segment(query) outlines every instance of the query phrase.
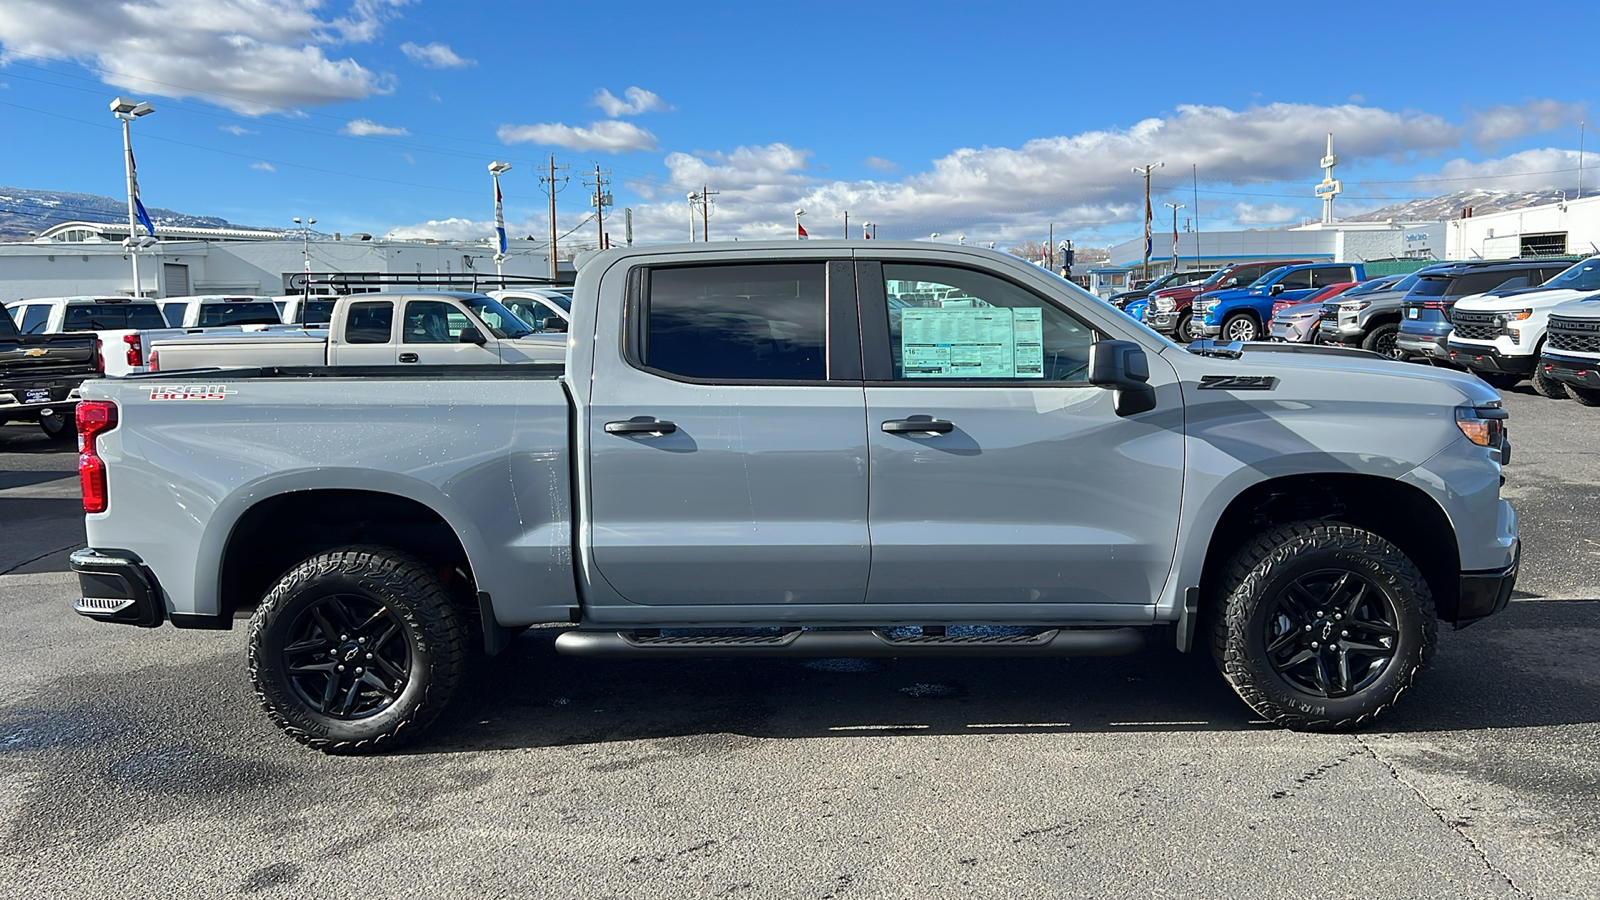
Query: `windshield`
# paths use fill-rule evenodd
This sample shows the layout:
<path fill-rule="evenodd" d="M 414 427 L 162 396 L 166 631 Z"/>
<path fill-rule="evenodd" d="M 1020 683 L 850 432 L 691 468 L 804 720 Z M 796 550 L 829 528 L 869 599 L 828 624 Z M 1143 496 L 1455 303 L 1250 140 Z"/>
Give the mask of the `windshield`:
<path fill-rule="evenodd" d="M 488 297 L 477 296 L 461 298 L 461 302 L 486 326 L 493 336 L 499 339 L 514 339 L 533 334 L 533 329 L 498 302 Z"/>
<path fill-rule="evenodd" d="M 542 295 L 545 300 L 554 304 L 559 307 L 564 311 L 570 312 L 571 308 L 571 299 L 569 295 L 554 293 Z"/>
<path fill-rule="evenodd" d="M 1528 271 L 1519 272 L 1515 270 L 1490 270 L 1479 272 L 1470 272 L 1459 275 L 1452 279 L 1444 292 L 1444 296 L 1457 297 L 1483 293 L 1500 287 L 1520 277 L 1524 280 L 1524 287 Z"/>
<path fill-rule="evenodd" d="M 1587 291 L 1592 290 L 1600 290 L 1600 257 L 1592 257 L 1574 265 L 1552 278 L 1543 285 L 1545 288 Z"/>
<path fill-rule="evenodd" d="M 1337 295 L 1342 299 L 1390 289 L 1396 286 L 1396 278 L 1379 278 L 1359 284 Z"/>
<path fill-rule="evenodd" d="M 1289 269 L 1288 265 L 1268 271 L 1254 282 L 1249 285 L 1250 288 L 1266 287 Z"/>

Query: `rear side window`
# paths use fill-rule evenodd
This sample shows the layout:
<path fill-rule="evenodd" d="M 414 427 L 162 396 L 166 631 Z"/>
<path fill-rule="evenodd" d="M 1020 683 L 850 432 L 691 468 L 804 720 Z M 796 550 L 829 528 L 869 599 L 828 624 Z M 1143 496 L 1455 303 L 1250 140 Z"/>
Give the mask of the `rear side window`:
<path fill-rule="evenodd" d="M 1317 288 L 1354 281 L 1353 270 L 1349 267 L 1331 267 L 1312 270 L 1312 286 Z"/>
<path fill-rule="evenodd" d="M 352 344 L 385 344 L 390 343 L 394 312 L 393 302 L 385 301 L 354 302 L 350 305 L 347 324 L 345 331 L 345 342 Z"/>
<path fill-rule="evenodd" d="M 656 269 L 649 271 L 643 313 L 645 325 L 640 355 L 645 366 L 667 374 L 719 381 L 826 380 L 826 268 L 823 262 L 744 265 L 719 265 Z"/>
<path fill-rule="evenodd" d="M 203 303 L 200 308 L 198 320 L 199 327 L 213 327 L 235 325 L 262 324 L 281 324 L 281 318 L 275 304 L 269 301 L 239 302 Z"/>
<path fill-rule="evenodd" d="M 67 305 L 62 331 L 118 330 L 123 329 L 162 329 L 167 327 L 166 320 L 155 303 L 86 303 Z"/>
<path fill-rule="evenodd" d="M 1527 271 L 1506 270 L 1471 272 L 1461 275 L 1453 280 L 1445 291 L 1445 296 L 1456 297 L 1482 293 L 1492 290 L 1511 279 L 1519 276 L 1526 277 Z"/>
<path fill-rule="evenodd" d="M 44 334 L 51 309 L 49 305 L 39 304 L 34 304 L 23 308 L 22 318 L 19 324 L 19 330 L 24 334 Z"/>
<path fill-rule="evenodd" d="M 1312 288 L 1312 275 L 1315 270 L 1304 269 L 1287 272 L 1274 283 L 1281 285 L 1286 290 L 1300 290 Z"/>

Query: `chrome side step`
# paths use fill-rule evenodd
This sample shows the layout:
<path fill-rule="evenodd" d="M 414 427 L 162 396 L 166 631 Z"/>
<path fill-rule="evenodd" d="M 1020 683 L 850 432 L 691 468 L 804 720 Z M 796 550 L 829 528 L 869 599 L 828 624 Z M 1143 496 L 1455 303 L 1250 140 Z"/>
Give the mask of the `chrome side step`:
<path fill-rule="evenodd" d="M 571 630 L 556 636 L 555 647 L 560 654 L 594 658 L 772 658 L 1029 656 L 1044 657 L 1121 655 L 1136 652 L 1144 646 L 1144 634 L 1134 627 L 1080 629 L 1057 628 L 1030 635 L 920 635 L 897 637 L 880 630 L 797 630 L 774 634 L 708 635 L 641 635 L 632 633 Z"/>

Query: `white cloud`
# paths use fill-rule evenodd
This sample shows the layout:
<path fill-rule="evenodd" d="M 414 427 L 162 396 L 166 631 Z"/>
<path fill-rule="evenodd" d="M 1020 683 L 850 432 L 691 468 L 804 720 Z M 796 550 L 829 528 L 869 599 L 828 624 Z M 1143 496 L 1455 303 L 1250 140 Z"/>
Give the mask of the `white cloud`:
<path fill-rule="evenodd" d="M 400 48 L 407 57 L 426 67 L 435 69 L 468 67 L 476 65 L 476 61 L 460 57 L 448 45 L 437 42 L 421 45 L 411 42 L 405 42 Z"/>
<path fill-rule="evenodd" d="M 625 101 L 613 95 L 606 89 L 600 89 L 592 101 L 594 105 L 599 106 L 608 117 L 614 118 L 627 115 L 637 115 L 647 111 L 669 111 L 674 108 L 663 101 L 656 93 L 631 85 L 624 92 Z"/>
<path fill-rule="evenodd" d="M 578 151 L 601 150 L 614 153 L 657 149 L 657 139 L 652 133 L 628 122 L 606 120 L 593 123 L 587 128 L 554 123 L 527 125 L 502 125 L 497 131 L 498 138 L 505 144 L 530 143 L 558 146 Z"/>
<path fill-rule="evenodd" d="M 1301 209 L 1276 203 L 1255 204 L 1246 202 L 1235 203 L 1232 209 L 1232 217 L 1235 222 L 1242 225 L 1277 225 L 1298 221 L 1304 214 Z"/>
<path fill-rule="evenodd" d="M 1576 187 L 1580 154 L 1575 150 L 1544 148 L 1522 151 L 1505 157 L 1474 162 L 1459 158 L 1446 162 L 1435 176 L 1422 176 L 1416 179 L 1417 186 L 1442 193 L 1473 188 L 1522 191 L 1570 189 Z M 1593 181 L 1600 182 L 1600 166 L 1593 165 L 1594 154 L 1590 154 L 1585 168 Z"/>
<path fill-rule="evenodd" d="M 346 16 L 326 20 L 319 15 L 322 0 L 124 0 L 114 3 L 85 3 L 80 0 L 5 0 L 0 3 L 0 63 L 13 54 L 76 61 L 96 69 L 103 82 L 139 95 L 201 99 L 249 116 L 356 100 L 392 90 L 393 78 L 373 72 L 351 58 L 329 58 L 324 49 L 335 45 L 371 41 L 406 0 L 356 0 Z"/>
<path fill-rule="evenodd" d="M 359 136 L 369 136 L 373 135 L 386 136 L 395 136 L 408 135 L 409 131 L 403 127 L 385 126 L 364 118 L 349 121 L 341 130 L 344 134 Z"/>
<path fill-rule="evenodd" d="M 250 169 L 267 172 L 276 172 L 276 168 L 272 164 L 262 161 L 257 161 L 250 164 Z"/>
<path fill-rule="evenodd" d="M 900 169 L 899 165 L 890 160 L 875 156 L 870 156 L 863 161 L 868 167 L 881 172 L 888 173 L 897 173 Z"/>
<path fill-rule="evenodd" d="M 238 136 L 250 135 L 260 133 L 246 128 L 242 126 L 234 124 L 219 126 L 219 130 Z"/>
<path fill-rule="evenodd" d="M 1554 130 L 1581 120 L 1587 106 L 1583 103 L 1563 103 L 1549 98 L 1518 105 L 1499 105 L 1475 112 L 1467 124 L 1473 141 L 1480 145 L 1489 145 L 1520 137 Z"/>

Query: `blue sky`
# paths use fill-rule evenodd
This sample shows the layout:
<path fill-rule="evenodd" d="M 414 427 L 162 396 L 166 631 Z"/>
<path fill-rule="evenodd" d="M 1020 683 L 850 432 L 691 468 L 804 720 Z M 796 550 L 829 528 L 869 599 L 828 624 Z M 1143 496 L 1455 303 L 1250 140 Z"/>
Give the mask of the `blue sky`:
<path fill-rule="evenodd" d="M 610 169 L 617 212 L 631 206 L 638 241 L 687 237 L 686 191 L 708 184 L 717 194 L 712 238 L 791 236 L 796 207 L 814 236 L 843 236 L 843 216 L 877 223 L 880 237 L 924 238 L 933 232 L 1008 245 L 1047 234 L 1101 245 L 1139 233 L 1143 185 L 1129 168 L 1158 160 L 1155 203 L 1195 206 L 1190 172 L 1197 168 L 1203 229 L 1280 225 L 1319 214 L 1311 193 L 1326 132 L 1334 131 L 1346 192 L 1336 209 L 1346 214 L 1465 188 L 1565 188 L 1576 184 L 1580 119 L 1593 118 L 1600 74 L 1581 47 L 1563 44 L 1561 22 L 1593 24 L 1593 3 L 1546 2 L 1535 16 L 1508 15 L 1503 3 L 1016 4 L 924 3 L 526 3 L 423 0 L 0 0 L 0 185 L 123 195 L 120 135 L 107 103 L 119 94 L 153 101 L 158 111 L 133 126 L 145 203 L 254 225 L 287 227 L 292 216 L 317 216 L 319 230 L 460 238 L 486 236 L 493 211 L 488 161 L 513 163 L 503 180 L 509 231 L 545 235 L 547 206 L 535 170 L 553 153 L 574 179 L 558 197 L 558 229 L 594 240 L 581 173 Z M 1589 154 L 1587 182 L 1600 189 L 1600 160 Z"/>

